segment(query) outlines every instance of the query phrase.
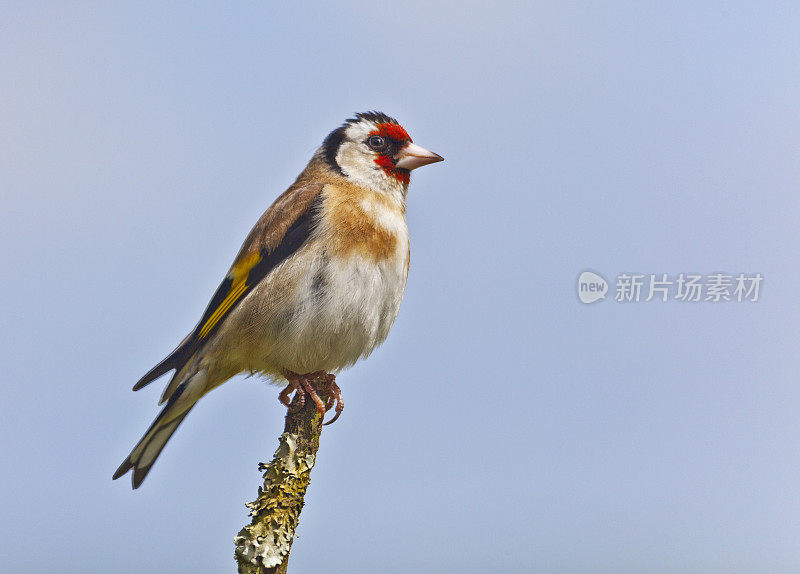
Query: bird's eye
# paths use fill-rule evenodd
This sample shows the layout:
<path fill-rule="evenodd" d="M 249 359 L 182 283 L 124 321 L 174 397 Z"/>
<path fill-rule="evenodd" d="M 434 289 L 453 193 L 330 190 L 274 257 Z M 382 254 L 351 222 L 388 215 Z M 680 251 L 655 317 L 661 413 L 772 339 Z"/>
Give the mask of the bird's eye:
<path fill-rule="evenodd" d="M 374 136 L 369 137 L 367 141 L 368 145 L 373 149 L 379 149 L 384 148 L 386 144 L 386 140 L 381 136 L 377 135 L 372 135 Z"/>

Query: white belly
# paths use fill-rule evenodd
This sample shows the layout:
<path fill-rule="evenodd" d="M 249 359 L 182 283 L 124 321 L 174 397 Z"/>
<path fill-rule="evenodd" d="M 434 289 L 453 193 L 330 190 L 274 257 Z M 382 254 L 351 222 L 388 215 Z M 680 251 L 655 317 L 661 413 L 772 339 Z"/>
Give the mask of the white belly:
<path fill-rule="evenodd" d="M 295 372 L 304 373 L 318 370 L 337 371 L 370 354 L 374 348 L 385 340 L 398 314 L 406 282 L 405 268 L 402 261 L 387 261 L 378 263 L 357 256 L 342 260 L 331 259 L 313 276 L 299 285 L 297 304 L 291 326 L 284 331 L 283 358 L 289 360 Z"/>
<path fill-rule="evenodd" d="M 258 371 L 279 378 L 286 369 L 300 374 L 318 371 L 337 372 L 369 354 L 386 339 L 399 311 L 407 278 L 408 250 L 406 241 L 402 255 L 379 262 L 354 254 L 345 259 L 313 257 L 310 249 L 304 249 L 254 289 L 233 312 L 221 331 L 220 341 L 237 341 L 222 353 L 231 367 L 238 371 Z"/>

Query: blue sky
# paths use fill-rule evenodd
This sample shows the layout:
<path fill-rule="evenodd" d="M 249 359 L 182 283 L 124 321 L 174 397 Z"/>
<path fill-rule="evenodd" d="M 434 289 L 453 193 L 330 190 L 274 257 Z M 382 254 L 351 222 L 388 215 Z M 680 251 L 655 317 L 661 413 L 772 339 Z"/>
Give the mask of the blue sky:
<path fill-rule="evenodd" d="M 800 41 L 797 4 L 697 3 L 434 3 L 349 2 L 311 8 L 244 3 L 9 3 L 0 19 L 0 354 L 3 370 L 0 557 L 8 572 L 120 572 L 233 572 L 233 542 L 260 481 L 256 464 L 272 455 L 284 420 L 276 389 L 251 379 L 234 379 L 198 404 L 139 491 L 109 477 L 155 415 L 160 383 L 133 395 L 129 388 L 194 326 L 252 223 L 297 174 L 326 134 L 354 112 L 377 108 L 400 119 L 415 141 L 447 158 L 414 174 L 409 200 L 412 266 L 402 310 L 389 340 L 371 358 L 339 376 L 348 409 L 325 433 L 292 555 L 292 571 L 407 572 L 797 572 L 800 567 L 800 436 L 798 216 L 800 212 Z M 765 279 L 757 303 L 578 302 L 575 278 L 589 268 L 614 281 L 619 273 L 761 273 Z"/>

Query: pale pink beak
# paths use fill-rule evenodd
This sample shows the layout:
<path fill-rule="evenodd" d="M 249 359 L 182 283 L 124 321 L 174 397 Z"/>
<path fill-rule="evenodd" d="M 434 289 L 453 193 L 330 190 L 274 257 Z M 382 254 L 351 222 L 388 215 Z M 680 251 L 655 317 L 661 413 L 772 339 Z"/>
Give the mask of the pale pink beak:
<path fill-rule="evenodd" d="M 411 142 L 410 142 L 399 151 L 395 167 L 411 170 L 426 165 L 445 160 L 439 155 Z"/>

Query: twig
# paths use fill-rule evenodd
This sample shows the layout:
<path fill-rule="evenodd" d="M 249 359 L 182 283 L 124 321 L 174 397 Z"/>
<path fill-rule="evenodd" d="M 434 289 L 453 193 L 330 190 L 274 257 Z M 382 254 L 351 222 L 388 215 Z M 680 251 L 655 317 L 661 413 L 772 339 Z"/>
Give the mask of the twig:
<path fill-rule="evenodd" d="M 298 397 L 296 393 L 286 418 L 284 432 L 279 438 L 279 446 L 271 462 L 259 464 L 259 470 L 263 470 L 264 484 L 259 488 L 258 499 L 246 505 L 251 509 L 252 522 L 240 531 L 235 540 L 235 556 L 240 574 L 285 574 L 296 528 L 318 449 L 323 417 L 317 410 L 313 401 L 307 400 L 299 412 L 292 412 L 297 406 Z M 321 396 L 328 390 L 327 383 L 321 376 L 310 382 Z"/>

